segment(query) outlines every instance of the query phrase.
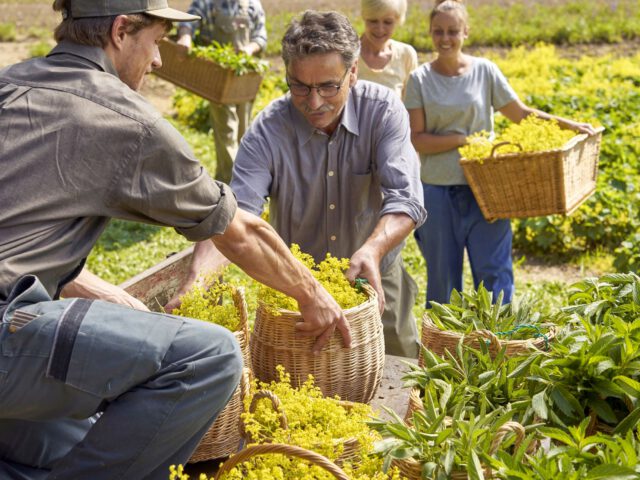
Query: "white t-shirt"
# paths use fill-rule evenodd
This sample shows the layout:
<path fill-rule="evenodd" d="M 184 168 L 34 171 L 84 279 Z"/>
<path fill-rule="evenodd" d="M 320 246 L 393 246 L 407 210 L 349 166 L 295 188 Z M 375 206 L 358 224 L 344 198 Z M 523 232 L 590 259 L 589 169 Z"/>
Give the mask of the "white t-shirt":
<path fill-rule="evenodd" d="M 425 125 L 427 133 L 436 134 L 461 134 L 468 135 L 481 131 L 493 132 L 493 113 L 518 98 L 497 65 L 487 59 L 471 56 L 472 62 L 470 69 L 462 75 L 450 77 L 442 75 L 434 71 L 430 63 L 423 64 L 410 75 L 406 90 L 405 105 L 407 109 L 423 108 L 425 112 Z M 435 154 L 420 154 L 421 162 L 421 179 L 423 183 L 438 185 L 460 185 L 468 183 L 459 164 L 460 156 L 457 149 Z"/>
<path fill-rule="evenodd" d="M 369 67 L 361 56 L 358 65 L 358 78 L 380 84 L 392 89 L 397 93 L 400 98 L 403 98 L 406 85 L 410 74 L 418 65 L 417 53 L 411 45 L 393 40 L 391 40 L 391 49 L 392 55 L 390 61 L 381 69 L 373 69 Z"/>

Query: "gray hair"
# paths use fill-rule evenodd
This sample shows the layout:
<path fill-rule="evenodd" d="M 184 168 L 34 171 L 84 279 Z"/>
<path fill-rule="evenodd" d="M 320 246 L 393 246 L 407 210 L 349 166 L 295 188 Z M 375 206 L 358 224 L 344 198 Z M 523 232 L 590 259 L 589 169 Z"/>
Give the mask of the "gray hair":
<path fill-rule="evenodd" d="M 393 13 L 398 18 L 399 24 L 403 24 L 405 20 L 407 8 L 407 0 L 361 0 L 361 13 L 364 19 L 368 19 L 366 17 L 372 18 L 377 17 L 378 14 Z"/>
<path fill-rule="evenodd" d="M 346 68 L 351 67 L 359 57 L 360 49 L 360 39 L 347 18 L 336 11 L 322 12 L 307 10 L 299 20 L 295 19 L 291 22 L 282 40 L 282 57 L 287 68 L 292 60 L 299 58 L 317 54 L 339 53 Z"/>

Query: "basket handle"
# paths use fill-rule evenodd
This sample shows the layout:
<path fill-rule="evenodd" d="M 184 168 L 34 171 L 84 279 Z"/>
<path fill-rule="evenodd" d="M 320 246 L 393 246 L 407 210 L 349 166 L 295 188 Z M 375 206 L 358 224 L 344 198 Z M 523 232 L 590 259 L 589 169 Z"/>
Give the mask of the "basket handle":
<path fill-rule="evenodd" d="M 235 454 L 223 463 L 213 479 L 218 480 L 232 469 L 238 464 L 244 462 L 253 456 L 265 454 L 280 454 L 297 457 L 308 461 L 313 464 L 322 468 L 330 473 L 338 480 L 350 480 L 344 471 L 325 457 L 315 452 L 291 445 L 281 444 L 261 444 L 248 447 Z"/>
<path fill-rule="evenodd" d="M 469 340 L 464 342 L 468 344 L 476 340 L 479 342 L 484 341 L 488 343 L 489 350 L 493 352 L 499 352 L 501 348 L 501 343 L 498 337 L 494 333 L 489 330 L 477 330 L 472 332 L 465 336 L 465 340 L 467 339 Z"/>
<path fill-rule="evenodd" d="M 514 433 L 516 437 L 514 445 L 516 449 L 520 446 L 525 437 L 525 429 L 520 423 L 512 421 L 508 421 L 497 430 L 492 441 L 489 451 L 490 456 L 491 455 L 495 454 L 505 437 L 510 433 Z"/>
<path fill-rule="evenodd" d="M 232 287 L 232 296 L 235 308 L 239 315 L 240 319 L 240 326 L 244 332 L 248 339 L 249 334 L 248 327 L 248 312 L 247 305 L 244 291 L 244 287 Z"/>
<path fill-rule="evenodd" d="M 522 146 L 518 143 L 514 143 L 506 141 L 505 141 L 497 143 L 493 146 L 490 154 L 490 158 L 495 158 L 496 152 L 496 150 L 500 147 L 508 145 L 513 145 L 519 148 L 520 151 L 524 151 L 523 150 Z"/>
<path fill-rule="evenodd" d="M 281 408 L 281 403 L 276 394 L 268 390 L 260 390 L 254 394 L 249 409 L 249 413 L 254 413 L 257 406 L 258 401 L 264 398 L 266 398 L 270 400 L 274 410 L 279 413 L 280 427 L 284 430 L 288 429 L 288 424 L 286 414 Z M 241 434 L 249 443 L 255 441 L 246 430 L 244 422 L 241 419 L 240 426 L 240 430 Z"/>

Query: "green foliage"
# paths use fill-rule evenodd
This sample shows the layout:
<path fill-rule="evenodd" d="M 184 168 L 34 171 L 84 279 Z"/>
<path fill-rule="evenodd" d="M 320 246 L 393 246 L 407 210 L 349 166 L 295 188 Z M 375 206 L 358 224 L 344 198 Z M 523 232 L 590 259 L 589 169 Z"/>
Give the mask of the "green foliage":
<path fill-rule="evenodd" d="M 484 344 L 480 344 L 480 350 L 463 345 L 460 341 L 454 353 L 445 350 L 445 358 L 441 357 L 425 348 L 422 350 L 424 366 L 410 365 L 410 369 L 403 377 L 406 386 L 417 387 L 423 392 L 427 392 L 448 415 L 452 415 L 459 404 L 463 404 L 466 408 L 478 416 L 483 405 L 492 410 L 503 407 L 515 410 L 517 421 L 524 425 L 531 422 L 532 416 L 525 415 L 530 399 L 526 380 L 530 359 L 519 357 L 506 357 L 504 350 L 493 357 Z"/>
<path fill-rule="evenodd" d="M 442 330 L 449 330 L 467 334 L 479 330 L 488 330 L 505 339 L 517 340 L 542 336 L 548 332 L 548 325 L 542 324 L 540 314 L 534 310 L 534 304 L 529 298 L 523 297 L 519 303 L 502 304 L 503 292 L 501 292 L 495 302 L 492 302 L 492 295 L 481 282 L 477 291 L 472 289 L 467 292 L 458 292 L 454 290 L 451 295 L 450 303 L 442 304 L 432 301 L 428 315 L 435 325 Z"/>
<path fill-rule="evenodd" d="M 588 432 L 589 419 L 585 419 L 578 425 L 564 430 L 548 427 L 541 428 L 540 433 L 554 441 L 550 449 L 540 449 L 534 454 L 526 457 L 526 461 L 513 457 L 505 452 L 499 452 L 493 457 L 483 458 L 492 468 L 494 478 L 509 480 L 569 480 L 588 479 L 631 480 L 640 478 L 640 444 L 636 433 L 630 431 L 624 435 L 616 435 L 612 436 L 599 433 L 591 436 Z"/>
<path fill-rule="evenodd" d="M 534 353 L 535 360 L 530 367 L 533 396 L 531 406 L 534 413 L 541 419 L 564 428 L 580 423 L 586 416 L 592 416 L 603 424 L 621 428 L 638 415 L 636 411 L 640 397 L 640 318 L 630 323 L 611 317 L 611 322 L 607 324 L 592 324 L 588 318 L 578 318 L 574 328 L 563 338 L 554 342 L 550 354 Z"/>
<path fill-rule="evenodd" d="M 562 308 L 565 312 L 578 314 L 589 319 L 594 323 L 609 324 L 617 319 L 629 323 L 633 322 L 640 318 L 640 277 L 632 272 L 627 274 L 610 274 L 597 278 L 587 278 L 571 286 L 568 295 L 569 306 Z"/>
<path fill-rule="evenodd" d="M 204 46 L 197 45 L 190 49 L 189 55 L 194 57 L 208 59 L 227 69 L 233 70 L 237 76 L 242 75 L 252 72 L 265 73 L 268 68 L 268 63 L 264 60 L 241 51 L 237 52 L 231 44 L 226 44 L 222 45 L 214 40 L 210 45 Z"/>
<path fill-rule="evenodd" d="M 15 24 L 11 23 L 0 23 L 0 41 L 5 42 L 11 42 L 16 40 L 16 31 Z"/>
<path fill-rule="evenodd" d="M 425 409 L 413 413 L 413 425 L 408 425 L 392 412 L 395 420 L 388 422 L 377 420 L 370 422 L 371 426 L 382 434 L 384 438 L 376 444 L 376 451 L 385 456 L 385 466 L 389 465 L 392 459 L 412 459 L 422 464 L 422 478 L 442 480 L 450 478 L 452 471 L 467 471 L 470 478 L 484 478 L 482 465 L 478 459 L 493 456 L 492 442 L 498 431 L 502 427 L 510 420 L 512 413 L 503 409 L 489 410 L 485 404 L 480 407 L 482 414 L 476 415 L 465 408 L 464 404 L 459 404 L 452 414 L 448 417 L 446 405 L 443 409 L 427 393 L 425 400 Z M 497 447 L 498 451 L 509 449 L 514 440 L 512 435 L 507 435 L 506 439 Z M 524 451 L 523 446 L 516 450 L 516 455 L 521 456 Z"/>
<path fill-rule="evenodd" d="M 52 45 L 47 41 L 39 41 L 39 42 L 32 44 L 29 50 L 29 56 L 32 58 L 39 57 L 43 57 L 47 55 L 52 49 Z"/>

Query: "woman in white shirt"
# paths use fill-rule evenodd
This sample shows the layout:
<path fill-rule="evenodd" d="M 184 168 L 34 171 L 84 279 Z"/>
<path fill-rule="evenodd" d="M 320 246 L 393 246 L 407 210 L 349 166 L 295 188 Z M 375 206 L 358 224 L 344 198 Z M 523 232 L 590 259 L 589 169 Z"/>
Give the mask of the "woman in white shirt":
<path fill-rule="evenodd" d="M 381 84 L 390 88 L 403 98 L 406 84 L 408 80 L 410 72 L 418 66 L 417 53 L 412 46 L 392 39 L 395 29 L 404 22 L 407 8 L 407 0 L 362 0 L 361 11 L 365 24 L 365 30 L 361 37 L 361 50 L 358 68 L 358 78 Z"/>

